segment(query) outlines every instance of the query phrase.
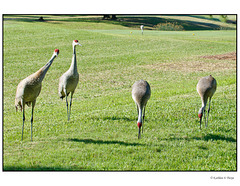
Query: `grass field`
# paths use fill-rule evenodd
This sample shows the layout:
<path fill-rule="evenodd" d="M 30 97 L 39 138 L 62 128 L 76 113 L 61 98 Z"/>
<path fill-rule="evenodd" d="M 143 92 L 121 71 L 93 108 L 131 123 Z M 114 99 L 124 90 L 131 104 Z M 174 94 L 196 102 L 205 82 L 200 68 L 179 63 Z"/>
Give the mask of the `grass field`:
<path fill-rule="evenodd" d="M 236 65 L 236 61 L 229 58 L 220 58 L 216 56 L 236 51 L 236 30 L 170 31 L 145 30 L 143 36 L 136 25 L 131 26 L 113 21 L 103 21 L 85 16 L 81 19 L 73 16 L 45 16 L 48 21 L 42 22 L 36 21 L 38 16 L 29 16 L 5 15 L 3 25 L 3 61 L 3 95 L 3 170 L 56 170 L 60 171 L 73 170 L 87 170 L 130 171 L 134 170 L 167 171 L 236 171 Z M 22 113 L 15 111 L 14 102 L 17 85 L 20 81 L 40 68 L 50 59 L 55 48 L 59 49 L 60 53 L 53 63 L 43 81 L 43 85 L 35 107 L 33 133 L 33 142 L 30 141 L 30 126 L 31 108 L 26 108 L 26 118 L 24 140 L 21 142 Z M 80 76 L 79 84 L 74 94 L 71 117 L 68 123 L 65 102 L 60 100 L 57 93 L 59 77 L 69 68 L 71 62 L 72 48 L 71 44 L 73 39 L 78 39 L 83 46 L 77 48 L 78 69 Z M 201 106 L 201 101 L 196 89 L 197 82 L 201 77 L 211 75 L 216 78 L 218 86 L 212 101 L 208 127 L 199 129 L 198 111 Z M 139 79 L 147 80 L 151 86 L 152 94 L 146 109 L 146 118 L 142 138 L 138 140 L 137 116 L 135 104 L 131 96 L 131 85 Z M 224 23 L 225 27 L 230 24 Z"/>

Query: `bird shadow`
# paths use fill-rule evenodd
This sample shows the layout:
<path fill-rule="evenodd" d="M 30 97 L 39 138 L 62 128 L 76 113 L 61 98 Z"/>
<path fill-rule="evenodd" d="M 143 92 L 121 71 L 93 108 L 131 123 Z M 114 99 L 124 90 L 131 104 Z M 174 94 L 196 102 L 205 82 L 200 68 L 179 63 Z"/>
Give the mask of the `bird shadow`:
<path fill-rule="evenodd" d="M 236 139 L 231 137 L 226 137 L 222 135 L 210 134 L 208 134 L 203 137 L 194 137 L 191 139 L 197 140 L 201 140 L 210 141 L 208 140 L 213 141 L 218 141 L 218 140 L 230 142 L 236 142 Z"/>
<path fill-rule="evenodd" d="M 117 144 L 127 146 L 144 146 L 144 144 L 136 143 L 132 143 L 121 141 L 114 140 L 110 141 L 102 140 L 86 139 L 70 138 L 66 140 L 73 142 L 77 142 L 89 144 Z"/>
<path fill-rule="evenodd" d="M 125 117 L 121 117 L 111 116 L 113 117 L 106 116 L 108 117 L 104 117 L 103 120 L 118 120 L 131 121 L 135 121 L 136 119 Z"/>
<path fill-rule="evenodd" d="M 123 117 L 113 116 L 105 116 L 101 117 L 93 116 L 95 117 L 91 117 L 89 118 L 93 120 L 97 120 L 100 121 L 98 120 L 108 121 L 106 120 L 115 121 L 137 121 L 137 117 L 135 118 L 124 117 L 123 115 Z"/>
<path fill-rule="evenodd" d="M 41 165 L 33 166 L 25 166 L 14 165 L 10 166 L 5 166 L 3 167 L 3 171 L 8 172 L 12 172 L 21 171 L 21 172 L 25 171 L 29 172 L 30 171 L 46 171 L 44 172 L 52 171 L 50 172 L 55 171 L 91 171 L 91 169 L 87 167 L 75 167 L 77 166 L 71 167 L 64 167 L 56 166 L 58 167 L 54 166 L 39 166 Z"/>
<path fill-rule="evenodd" d="M 174 137 L 164 138 L 160 140 L 172 141 L 181 140 L 188 141 L 197 140 L 212 141 L 218 141 L 218 140 L 230 142 L 236 142 L 236 139 L 231 137 L 226 137 L 222 135 L 210 134 L 208 134 L 202 137 L 197 136 L 193 137 Z"/>

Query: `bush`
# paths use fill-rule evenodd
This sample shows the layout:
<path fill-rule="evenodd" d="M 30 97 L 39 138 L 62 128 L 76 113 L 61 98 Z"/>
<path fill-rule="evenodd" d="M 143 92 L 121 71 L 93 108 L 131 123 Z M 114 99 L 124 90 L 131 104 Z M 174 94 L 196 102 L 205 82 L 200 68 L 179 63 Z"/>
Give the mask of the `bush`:
<path fill-rule="evenodd" d="M 157 30 L 170 31 L 183 31 L 184 29 L 184 27 L 175 22 L 176 23 L 165 22 L 167 23 L 160 23 L 155 26 L 155 27 Z"/>

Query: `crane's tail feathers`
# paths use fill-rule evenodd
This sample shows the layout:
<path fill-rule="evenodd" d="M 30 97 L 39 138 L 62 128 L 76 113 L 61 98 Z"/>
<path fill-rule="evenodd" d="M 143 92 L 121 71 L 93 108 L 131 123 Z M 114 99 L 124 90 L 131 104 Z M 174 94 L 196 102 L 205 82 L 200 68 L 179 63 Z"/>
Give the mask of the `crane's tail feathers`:
<path fill-rule="evenodd" d="M 64 100 L 62 99 L 66 96 L 61 95 L 63 96 L 60 96 L 61 99 Z"/>

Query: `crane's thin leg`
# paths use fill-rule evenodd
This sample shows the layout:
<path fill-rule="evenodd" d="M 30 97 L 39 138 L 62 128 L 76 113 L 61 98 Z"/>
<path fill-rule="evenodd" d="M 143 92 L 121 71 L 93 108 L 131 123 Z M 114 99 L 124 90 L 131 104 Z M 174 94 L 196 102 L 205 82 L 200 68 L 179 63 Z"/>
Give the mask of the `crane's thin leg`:
<path fill-rule="evenodd" d="M 210 110 L 211 96 L 209 99 L 209 105 L 207 118 L 207 122 L 205 126 L 207 127 L 208 122 L 208 118 Z"/>
<path fill-rule="evenodd" d="M 33 117 L 34 109 L 36 101 L 35 99 L 32 103 L 32 110 L 31 123 L 31 142 L 32 140 L 32 136 L 33 122 Z"/>
<path fill-rule="evenodd" d="M 68 102 L 67 98 L 68 94 L 67 96 L 67 91 L 68 90 L 64 89 L 65 97 L 66 95 L 66 100 L 67 112 L 68 122 L 69 120 L 68 107 Z"/>
<path fill-rule="evenodd" d="M 68 116 L 69 119 L 67 120 L 70 120 L 71 108 L 73 95 L 73 92 L 71 92 L 70 104 L 69 117 Z"/>
<path fill-rule="evenodd" d="M 203 112 L 205 123 L 206 126 L 206 119 L 205 112 L 205 108 Z"/>
<path fill-rule="evenodd" d="M 22 135 L 21 142 L 23 139 L 24 128 L 25 116 L 25 104 L 23 100 L 21 100 L 22 104 L 23 112 L 23 120 L 22 131 Z"/>
<path fill-rule="evenodd" d="M 67 94 L 66 97 L 66 102 L 67 110 L 68 122 L 69 120 L 69 116 L 68 109 L 68 105 Z"/>

